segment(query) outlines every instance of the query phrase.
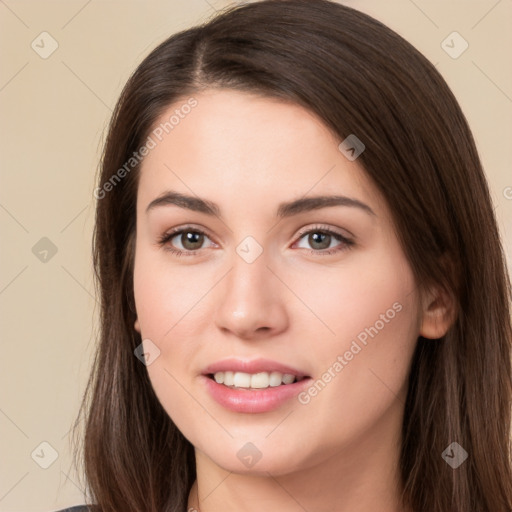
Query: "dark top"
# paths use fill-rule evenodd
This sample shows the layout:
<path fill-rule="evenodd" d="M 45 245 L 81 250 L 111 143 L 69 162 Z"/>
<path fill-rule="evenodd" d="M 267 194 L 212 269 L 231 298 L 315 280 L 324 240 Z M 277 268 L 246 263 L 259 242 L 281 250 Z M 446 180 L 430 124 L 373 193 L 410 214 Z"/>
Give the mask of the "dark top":
<path fill-rule="evenodd" d="M 89 508 L 85 505 L 79 505 L 68 508 L 57 511 L 55 512 L 89 512 L 88 509 Z"/>

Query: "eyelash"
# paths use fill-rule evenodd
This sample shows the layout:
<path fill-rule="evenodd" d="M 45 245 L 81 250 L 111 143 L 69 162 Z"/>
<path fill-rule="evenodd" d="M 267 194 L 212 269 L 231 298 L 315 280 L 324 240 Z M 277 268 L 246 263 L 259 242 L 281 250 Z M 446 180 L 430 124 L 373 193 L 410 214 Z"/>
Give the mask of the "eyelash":
<path fill-rule="evenodd" d="M 343 244 L 331 249 L 318 250 L 310 249 L 309 254 L 322 256 L 331 255 L 352 248 L 355 244 L 355 242 L 347 238 L 340 233 L 324 226 L 319 225 L 312 228 L 299 232 L 298 239 L 299 240 L 309 233 L 320 233 L 330 235 Z M 158 239 L 158 245 L 164 247 L 166 251 L 168 251 L 178 257 L 183 255 L 188 256 L 195 256 L 201 249 L 197 250 L 185 251 L 173 248 L 169 243 L 176 235 L 188 232 L 204 235 L 209 238 L 206 232 L 198 228 L 190 226 L 185 226 L 171 231 L 164 234 Z"/>

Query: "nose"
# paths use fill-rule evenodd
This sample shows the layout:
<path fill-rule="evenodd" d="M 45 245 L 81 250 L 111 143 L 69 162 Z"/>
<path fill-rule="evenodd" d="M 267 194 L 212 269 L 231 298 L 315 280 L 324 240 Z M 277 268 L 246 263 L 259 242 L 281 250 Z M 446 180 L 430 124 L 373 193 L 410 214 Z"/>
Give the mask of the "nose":
<path fill-rule="evenodd" d="M 271 269 L 265 251 L 254 261 L 249 263 L 237 254 L 234 254 L 232 267 L 217 288 L 215 300 L 217 305 L 215 312 L 214 321 L 218 328 L 226 334 L 231 334 L 241 339 L 250 340 L 262 339 L 274 336 L 287 328 L 289 320 L 285 302 L 286 289 Z"/>

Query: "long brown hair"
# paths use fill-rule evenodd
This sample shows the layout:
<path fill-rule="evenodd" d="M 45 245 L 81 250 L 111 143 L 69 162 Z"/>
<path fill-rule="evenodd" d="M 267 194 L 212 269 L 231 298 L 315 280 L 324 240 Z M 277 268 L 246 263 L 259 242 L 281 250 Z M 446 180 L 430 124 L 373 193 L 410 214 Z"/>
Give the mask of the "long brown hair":
<path fill-rule="evenodd" d="M 416 512 L 503 512 L 512 509 L 511 428 L 511 289 L 490 195 L 471 132 L 452 92 L 431 63 L 399 35 L 366 14 L 327 0 L 269 0 L 230 8 L 203 25 L 172 35 L 149 54 L 129 79 L 115 108 L 105 145 L 97 191 L 97 206 L 93 248 L 94 266 L 101 306 L 99 345 L 76 426 L 82 414 L 85 421 L 83 444 L 85 474 L 96 510 L 103 512 L 184 512 L 195 475 L 194 449 L 166 414 L 153 391 L 145 366 L 133 354 L 142 339 L 134 329 L 133 266 L 139 164 L 126 168 L 126 164 L 144 143 L 157 118 L 174 102 L 208 88 L 229 88 L 294 102 L 317 114 L 341 141 L 353 132 L 367 147 L 358 160 L 388 203 L 400 242 L 420 286 L 440 285 L 454 300 L 458 315 L 445 337 L 435 341 L 419 337 L 411 365 L 403 425 L 400 464 L 404 503 Z M 442 452 L 455 441 L 469 454 L 467 460 L 455 470 L 443 460 Z"/>

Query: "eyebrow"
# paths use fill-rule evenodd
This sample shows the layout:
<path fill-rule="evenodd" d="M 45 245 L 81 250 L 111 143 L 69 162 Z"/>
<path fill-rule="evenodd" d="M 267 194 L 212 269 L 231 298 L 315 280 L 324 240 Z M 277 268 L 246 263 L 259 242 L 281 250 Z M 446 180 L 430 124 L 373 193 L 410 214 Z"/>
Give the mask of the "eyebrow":
<path fill-rule="evenodd" d="M 283 218 L 327 207 L 338 206 L 343 206 L 359 208 L 370 215 L 376 216 L 375 212 L 366 204 L 357 199 L 339 195 L 324 195 L 297 199 L 289 202 L 280 203 L 276 213 L 276 217 Z M 173 205 L 193 211 L 222 218 L 221 211 L 218 205 L 208 200 L 197 197 L 187 195 L 173 191 L 167 191 L 152 201 L 146 208 L 146 213 L 158 207 Z"/>

